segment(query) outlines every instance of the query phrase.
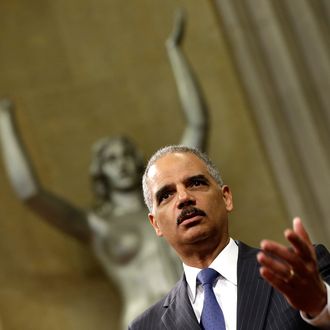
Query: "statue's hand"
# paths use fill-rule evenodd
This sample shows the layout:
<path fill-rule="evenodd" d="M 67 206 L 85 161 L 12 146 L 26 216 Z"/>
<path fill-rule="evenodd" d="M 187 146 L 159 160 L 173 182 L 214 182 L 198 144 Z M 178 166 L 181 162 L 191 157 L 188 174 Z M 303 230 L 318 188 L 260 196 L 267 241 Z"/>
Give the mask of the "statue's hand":
<path fill-rule="evenodd" d="M 167 40 L 166 43 L 166 47 L 170 48 L 171 47 L 176 47 L 176 46 L 181 44 L 184 35 L 185 19 L 184 11 L 182 9 L 178 9 L 175 14 L 174 21 L 174 26 L 171 34 Z"/>
<path fill-rule="evenodd" d="M 12 111 L 14 107 L 14 105 L 12 101 L 8 98 L 4 98 L 0 99 L 0 111 Z"/>

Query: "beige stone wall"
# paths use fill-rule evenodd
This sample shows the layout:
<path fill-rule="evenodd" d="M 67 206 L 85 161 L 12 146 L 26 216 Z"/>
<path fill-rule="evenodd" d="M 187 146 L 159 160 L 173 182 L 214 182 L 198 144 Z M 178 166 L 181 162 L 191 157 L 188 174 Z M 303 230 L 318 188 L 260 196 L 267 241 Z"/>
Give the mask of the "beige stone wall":
<path fill-rule="evenodd" d="M 256 245 L 263 236 L 281 240 L 282 231 L 289 223 L 271 174 L 226 44 L 212 8 L 208 2 L 185 0 L 178 1 L 144 0 L 128 2 L 117 0 L 82 0 L 78 1 L 56 0 L 2 0 L 0 4 L 0 96 L 10 96 L 16 103 L 18 120 L 26 143 L 43 184 L 49 189 L 82 207 L 89 207 L 92 197 L 89 185 L 88 170 L 91 144 L 100 137 L 116 134 L 127 134 L 137 142 L 147 158 L 157 148 L 165 144 L 178 142 L 184 125 L 174 81 L 164 46 L 164 41 L 171 30 L 174 10 L 181 5 L 187 10 L 188 22 L 185 50 L 199 78 L 209 105 L 212 124 L 209 153 L 214 162 L 221 168 L 225 180 L 233 189 L 236 209 L 231 218 L 232 236 Z M 115 287 L 105 276 L 88 249 L 50 227 L 24 208 L 15 198 L 0 161 L 0 323 L 4 329 L 22 330 L 63 329 L 117 329 L 120 309 Z"/>

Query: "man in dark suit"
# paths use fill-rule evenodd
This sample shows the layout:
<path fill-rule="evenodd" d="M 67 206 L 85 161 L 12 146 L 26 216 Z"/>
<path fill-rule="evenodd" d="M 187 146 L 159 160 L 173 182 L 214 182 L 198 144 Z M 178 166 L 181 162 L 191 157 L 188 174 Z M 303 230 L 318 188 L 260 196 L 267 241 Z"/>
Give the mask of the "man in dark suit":
<path fill-rule="evenodd" d="M 183 329 L 273 329 L 310 329 L 319 328 L 330 329 L 330 286 L 330 256 L 326 248 L 320 245 L 314 248 L 299 218 L 294 218 L 293 229 L 285 230 L 285 236 L 289 243 L 289 247 L 267 240 L 262 241 L 260 250 L 249 247 L 243 243 L 230 238 L 228 231 L 228 213 L 234 208 L 231 192 L 228 186 L 224 185 L 218 171 L 205 155 L 194 149 L 178 146 L 170 146 L 160 150 L 150 159 L 143 178 L 143 186 L 145 201 L 149 209 L 149 219 L 158 236 L 163 236 L 176 251 L 183 263 L 184 273 L 181 279 L 168 295 L 147 310 L 130 325 L 130 330 Z M 216 278 L 212 282 L 212 294 L 208 291 L 200 274 L 206 269 L 216 273 Z M 221 316 L 219 321 L 211 320 L 215 313 L 210 313 L 210 294 L 215 298 L 211 305 L 216 305 Z"/>

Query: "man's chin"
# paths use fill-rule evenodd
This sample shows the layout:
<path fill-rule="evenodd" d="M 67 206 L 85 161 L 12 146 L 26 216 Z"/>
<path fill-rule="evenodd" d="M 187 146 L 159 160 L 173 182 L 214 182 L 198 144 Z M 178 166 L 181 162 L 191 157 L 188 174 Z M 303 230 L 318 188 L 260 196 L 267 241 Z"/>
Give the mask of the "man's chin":
<path fill-rule="evenodd" d="M 202 226 L 198 224 L 194 224 L 196 225 L 187 226 L 183 235 L 183 239 L 186 244 L 196 244 L 201 243 L 208 239 L 210 237 L 210 233 Z"/>

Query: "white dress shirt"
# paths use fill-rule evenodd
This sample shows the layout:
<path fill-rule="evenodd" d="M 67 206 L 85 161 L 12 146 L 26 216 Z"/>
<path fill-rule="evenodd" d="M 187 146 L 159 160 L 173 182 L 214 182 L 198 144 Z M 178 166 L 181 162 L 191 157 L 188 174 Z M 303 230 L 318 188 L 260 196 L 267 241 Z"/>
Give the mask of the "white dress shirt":
<path fill-rule="evenodd" d="M 237 273 L 238 247 L 235 241 L 231 237 L 229 242 L 225 248 L 220 253 L 208 267 L 217 271 L 220 275 L 213 285 L 214 292 L 218 302 L 223 312 L 227 330 L 236 330 L 237 310 Z M 196 278 L 201 269 L 188 266 L 183 264 L 185 274 L 188 285 L 188 295 L 198 322 L 200 322 L 204 298 L 204 294 L 202 286 L 197 284 Z M 314 326 L 326 329 L 330 329 L 330 287 L 326 282 L 327 292 L 327 304 L 321 313 L 317 317 L 310 319 L 303 313 L 300 314 L 304 320 Z"/>
<path fill-rule="evenodd" d="M 236 322 L 237 290 L 237 271 L 238 247 L 234 240 L 231 238 L 228 244 L 214 260 L 209 267 L 217 271 L 221 275 L 214 283 L 214 291 L 218 302 L 223 312 L 227 330 L 236 330 Z M 188 295 L 198 321 L 200 321 L 204 298 L 204 293 L 201 285 L 197 286 L 196 283 L 196 278 L 201 269 L 188 266 L 183 264 L 185 274 L 188 285 Z"/>

